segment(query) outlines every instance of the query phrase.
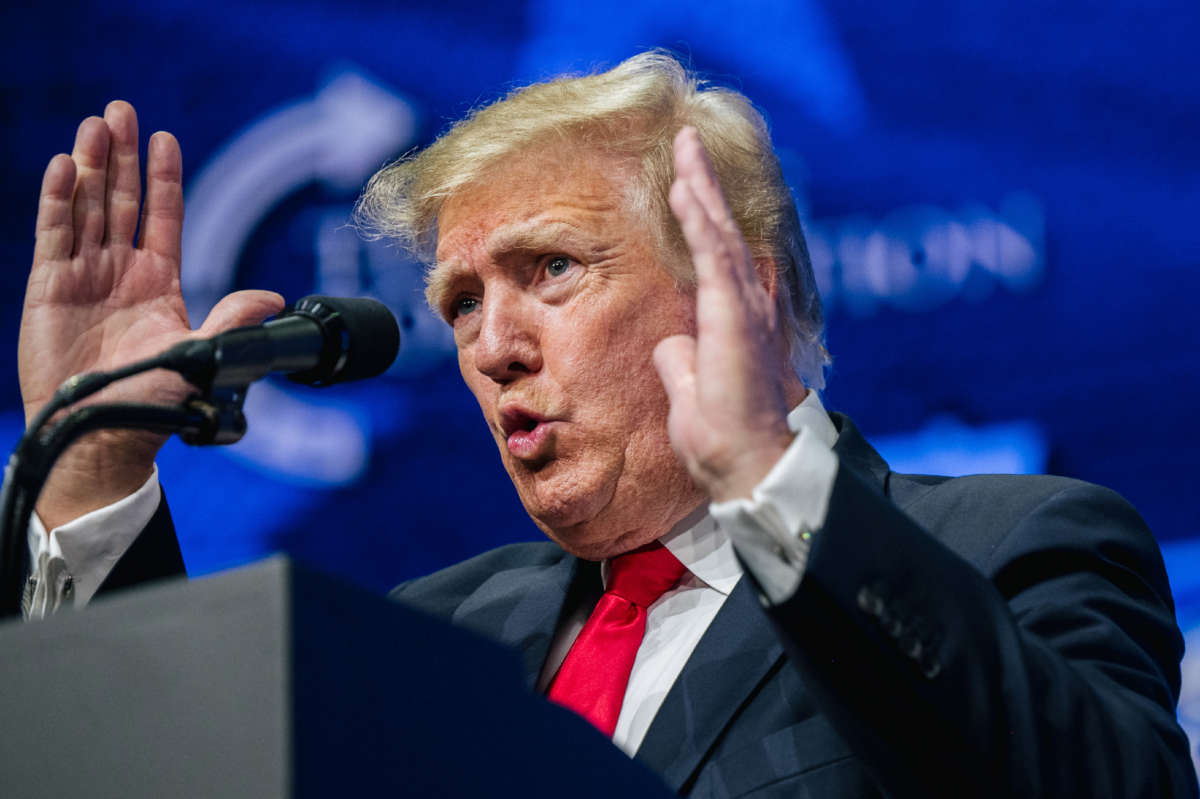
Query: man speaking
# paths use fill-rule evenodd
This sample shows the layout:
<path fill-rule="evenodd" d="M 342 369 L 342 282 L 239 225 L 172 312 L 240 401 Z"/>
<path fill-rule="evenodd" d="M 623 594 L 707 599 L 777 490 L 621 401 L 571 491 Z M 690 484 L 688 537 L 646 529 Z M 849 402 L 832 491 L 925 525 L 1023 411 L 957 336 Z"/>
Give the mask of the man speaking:
<path fill-rule="evenodd" d="M 826 363 L 821 309 L 798 218 L 760 114 L 737 92 L 706 86 L 667 54 L 645 52 L 602 74 L 535 84 L 471 114 L 427 149 L 387 167 L 371 180 L 357 209 L 362 228 L 397 240 L 429 264 L 427 298 L 454 331 L 458 360 L 526 510 L 551 542 L 504 547 L 396 589 L 393 596 L 519 648 L 532 685 L 584 717 L 681 792 L 697 796 L 1196 796 L 1186 739 L 1174 719 L 1182 644 L 1158 548 L 1134 509 L 1110 491 L 1064 478 L 981 476 L 954 479 L 894 474 L 845 417 L 825 412 L 818 396 Z M 20 377 L 28 416 L 36 412 L 65 377 L 149 356 L 190 335 L 179 287 L 181 172 L 178 143 L 162 132 L 149 140 L 145 199 L 141 199 L 134 110 L 119 101 L 81 124 L 72 155 L 55 156 L 46 170 L 20 342 Z M 161 438 L 116 431 L 91 437 L 68 453 L 45 486 L 30 535 L 32 613 L 85 602 L 98 590 L 182 569 L 152 463 Z M 270 292 L 238 292 L 217 305 L 198 335 L 259 321 L 283 306 Z M 175 403 L 189 391 L 181 381 L 155 374 L 103 395 Z"/>

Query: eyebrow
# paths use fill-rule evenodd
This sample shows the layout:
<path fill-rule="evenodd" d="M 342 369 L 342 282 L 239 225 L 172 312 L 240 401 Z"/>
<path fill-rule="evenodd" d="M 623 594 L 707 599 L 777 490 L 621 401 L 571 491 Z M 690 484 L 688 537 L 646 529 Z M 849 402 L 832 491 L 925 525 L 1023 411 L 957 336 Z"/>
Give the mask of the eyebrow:
<path fill-rule="evenodd" d="M 466 271 L 454 266 L 448 265 L 443 262 L 439 262 L 426 272 L 425 279 L 425 297 L 427 305 L 440 316 L 442 312 L 441 306 L 447 292 L 459 275 Z"/>
<path fill-rule="evenodd" d="M 559 220 L 535 220 L 503 226 L 490 234 L 485 244 L 488 255 L 494 259 L 509 253 L 549 249 L 563 245 L 564 240 L 569 240 L 569 245 L 573 247 L 595 246 L 595 237 L 586 233 L 579 226 Z"/>

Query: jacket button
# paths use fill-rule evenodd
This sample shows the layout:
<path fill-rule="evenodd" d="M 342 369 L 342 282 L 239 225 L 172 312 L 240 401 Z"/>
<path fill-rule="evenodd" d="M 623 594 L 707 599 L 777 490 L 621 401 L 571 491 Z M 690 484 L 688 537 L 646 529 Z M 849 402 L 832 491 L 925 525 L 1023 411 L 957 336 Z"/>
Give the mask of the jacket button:
<path fill-rule="evenodd" d="M 869 588 L 864 586 L 859 591 L 856 598 L 858 607 L 865 612 L 873 616 L 881 617 L 884 611 L 884 602 L 873 592 Z"/>
<path fill-rule="evenodd" d="M 881 617 L 881 623 L 888 635 L 894 639 L 899 639 L 906 631 L 905 627 L 901 620 L 885 612 Z"/>

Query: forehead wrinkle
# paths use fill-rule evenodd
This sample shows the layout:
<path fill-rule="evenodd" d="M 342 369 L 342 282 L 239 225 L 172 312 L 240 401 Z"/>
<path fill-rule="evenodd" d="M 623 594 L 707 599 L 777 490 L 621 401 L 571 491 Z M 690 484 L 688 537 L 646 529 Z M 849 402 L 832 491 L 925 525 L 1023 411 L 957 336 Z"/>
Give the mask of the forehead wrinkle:
<path fill-rule="evenodd" d="M 483 235 L 482 242 L 473 235 L 470 249 L 480 248 L 490 263 L 499 264 L 510 254 L 562 247 L 584 252 L 578 254 L 595 256 L 610 249 L 604 242 L 604 238 L 592 232 L 626 210 L 624 193 L 600 190 L 575 195 L 565 202 L 560 199 L 530 218 L 502 223 Z M 474 270 L 457 256 L 439 260 L 426 272 L 426 301 L 437 311 L 445 294 L 451 290 L 455 281 L 471 275 Z M 582 216 L 582 223 L 558 216 L 563 212 Z M 587 224 L 595 219 L 599 224 Z"/>
<path fill-rule="evenodd" d="M 597 237 L 575 223 L 560 219 L 534 219 L 527 221 L 505 225 L 495 230 L 487 237 L 484 247 L 489 257 L 494 261 L 499 261 L 509 253 L 534 251 L 561 246 L 573 245 L 586 247 L 595 246 Z"/>

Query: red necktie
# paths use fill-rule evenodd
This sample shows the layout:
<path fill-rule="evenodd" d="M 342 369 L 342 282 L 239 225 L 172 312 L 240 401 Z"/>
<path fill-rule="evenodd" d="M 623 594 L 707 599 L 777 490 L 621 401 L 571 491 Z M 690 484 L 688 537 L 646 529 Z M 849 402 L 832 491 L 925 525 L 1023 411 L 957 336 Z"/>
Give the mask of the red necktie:
<path fill-rule="evenodd" d="M 648 607 L 677 583 L 686 570 L 680 562 L 657 541 L 611 560 L 608 586 L 578 636 L 551 684 L 547 695 L 553 701 L 578 713 L 611 738 L 615 729 L 632 667 L 645 632 Z"/>

